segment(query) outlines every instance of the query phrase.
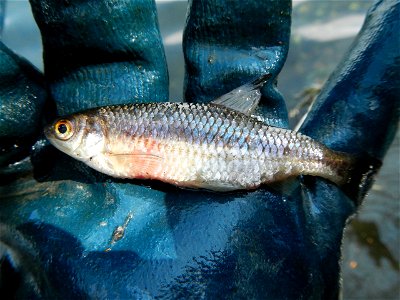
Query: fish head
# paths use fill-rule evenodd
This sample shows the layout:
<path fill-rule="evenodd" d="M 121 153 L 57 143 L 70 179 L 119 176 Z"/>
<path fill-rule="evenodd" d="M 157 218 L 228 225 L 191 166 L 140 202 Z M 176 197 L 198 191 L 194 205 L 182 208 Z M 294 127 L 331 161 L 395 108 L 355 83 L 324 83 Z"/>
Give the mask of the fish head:
<path fill-rule="evenodd" d="M 102 122 L 99 120 L 95 120 L 84 114 L 78 114 L 58 119 L 51 124 L 45 127 L 44 132 L 46 137 L 50 142 L 54 146 L 61 151 L 81 161 L 87 162 L 97 155 L 103 152 L 105 142 L 104 141 L 104 136 L 102 128 Z"/>

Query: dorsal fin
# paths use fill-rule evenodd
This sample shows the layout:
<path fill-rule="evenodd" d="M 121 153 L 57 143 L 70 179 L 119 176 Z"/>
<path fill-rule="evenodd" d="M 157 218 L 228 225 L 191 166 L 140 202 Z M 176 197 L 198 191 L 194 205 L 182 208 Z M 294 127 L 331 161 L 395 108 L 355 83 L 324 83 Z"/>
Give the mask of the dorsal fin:
<path fill-rule="evenodd" d="M 273 76 L 269 73 L 263 75 L 255 80 L 239 87 L 226 94 L 225 94 L 214 100 L 211 103 L 224 106 L 233 110 L 238 111 L 249 116 L 253 113 L 259 102 L 261 97 L 260 88 Z"/>

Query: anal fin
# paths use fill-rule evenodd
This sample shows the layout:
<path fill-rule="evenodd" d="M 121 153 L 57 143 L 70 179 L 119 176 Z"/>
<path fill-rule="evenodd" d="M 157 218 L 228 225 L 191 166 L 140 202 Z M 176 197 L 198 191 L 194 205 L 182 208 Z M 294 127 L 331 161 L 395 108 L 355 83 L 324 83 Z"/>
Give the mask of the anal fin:
<path fill-rule="evenodd" d="M 228 192 L 243 189 L 243 187 L 231 184 L 226 182 L 216 181 L 202 181 L 198 180 L 200 181 L 183 182 L 179 184 L 180 183 L 176 184 L 181 187 L 192 189 L 201 189 L 213 191 L 218 192 Z"/>

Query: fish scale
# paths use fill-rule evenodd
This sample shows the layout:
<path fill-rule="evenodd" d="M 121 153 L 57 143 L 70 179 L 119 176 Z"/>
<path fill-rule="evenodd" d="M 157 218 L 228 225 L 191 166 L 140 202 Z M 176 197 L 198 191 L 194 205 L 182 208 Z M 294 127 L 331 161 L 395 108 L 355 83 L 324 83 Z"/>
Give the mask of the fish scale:
<path fill-rule="evenodd" d="M 296 132 L 266 125 L 254 118 L 215 104 L 160 103 L 136 104 L 120 106 L 110 106 L 88 111 L 86 117 L 92 119 L 100 118 L 102 122 L 107 155 L 98 155 L 91 165 L 95 168 L 112 176 L 128 178 L 145 178 L 161 180 L 181 186 L 219 190 L 247 189 L 254 188 L 262 184 L 301 174 L 319 175 L 323 173 L 325 177 L 337 178 L 337 173 L 333 167 L 323 162 L 326 156 L 334 156 L 335 152 L 308 137 Z M 142 155 L 139 165 L 136 157 L 138 153 Z M 131 155 L 133 162 L 128 162 Z M 147 171 L 145 175 L 140 168 Z M 146 158 L 152 159 L 147 163 Z M 159 163 L 154 163 L 154 159 Z"/>

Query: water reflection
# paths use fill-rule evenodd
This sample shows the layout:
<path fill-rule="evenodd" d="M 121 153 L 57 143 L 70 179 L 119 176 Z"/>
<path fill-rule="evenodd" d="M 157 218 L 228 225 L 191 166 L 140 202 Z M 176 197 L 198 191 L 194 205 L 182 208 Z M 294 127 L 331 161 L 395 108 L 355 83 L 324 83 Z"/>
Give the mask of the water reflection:
<path fill-rule="evenodd" d="M 378 226 L 373 222 L 365 221 L 358 219 L 354 219 L 351 223 L 347 232 L 349 238 L 356 240 L 359 245 L 363 247 L 367 248 L 369 255 L 378 267 L 382 267 L 382 260 L 387 259 L 394 270 L 400 271 L 400 267 L 399 262 L 381 239 Z"/>

